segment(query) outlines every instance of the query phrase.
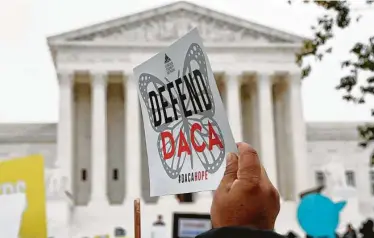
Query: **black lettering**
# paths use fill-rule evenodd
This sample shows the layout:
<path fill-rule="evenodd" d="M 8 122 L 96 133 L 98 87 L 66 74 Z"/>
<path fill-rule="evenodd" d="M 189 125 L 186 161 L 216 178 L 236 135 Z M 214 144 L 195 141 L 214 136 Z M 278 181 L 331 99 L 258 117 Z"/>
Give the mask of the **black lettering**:
<path fill-rule="evenodd" d="M 178 176 L 179 182 L 180 184 L 181 182 L 181 176 L 180 175 Z"/>
<path fill-rule="evenodd" d="M 186 86 L 189 93 L 190 99 L 192 103 L 194 110 L 195 114 L 197 114 L 197 112 L 196 103 L 199 108 L 200 112 L 203 112 L 202 106 L 200 101 L 199 96 L 196 90 L 196 88 L 193 82 L 193 79 L 190 73 L 189 72 L 188 77 L 186 76 L 184 76 Z M 189 77 L 189 81 L 188 79 Z"/>
<path fill-rule="evenodd" d="M 181 103 L 184 113 L 185 117 L 188 117 L 192 115 L 192 114 L 191 110 L 187 110 L 186 107 L 185 103 L 184 103 L 186 99 L 186 95 L 182 93 L 179 85 L 183 83 L 182 82 L 181 78 L 177 78 L 179 79 L 175 80 L 176 85 L 179 96 Z"/>
<path fill-rule="evenodd" d="M 198 70 L 194 70 L 193 73 L 196 80 L 198 80 L 199 77 L 201 82 L 204 88 L 206 97 L 205 99 L 204 94 L 201 95 L 204 103 L 205 107 L 206 110 L 210 110 L 212 107 L 211 98 L 210 100 L 210 95 L 208 94 L 208 90 L 203 78 L 203 77 L 200 71 Z M 198 86 L 201 93 L 202 91 L 200 84 L 198 82 Z"/>
<path fill-rule="evenodd" d="M 173 82 L 171 82 L 167 84 L 167 88 L 170 96 L 171 103 L 173 108 L 174 116 L 175 119 L 173 120 L 178 120 L 177 110 L 176 109 L 176 105 L 178 104 L 178 100 L 175 98 L 174 97 L 172 92 L 171 89 L 175 87 L 174 86 Z"/>
<path fill-rule="evenodd" d="M 149 91 L 149 97 L 151 105 L 153 118 L 154 122 L 154 126 L 157 127 L 160 125 L 161 125 L 161 114 L 160 109 L 159 102 L 157 98 L 157 95 L 155 91 L 151 91 L 150 93 Z M 157 107 L 158 119 L 156 116 L 156 111 L 154 102 L 156 103 Z"/>
<path fill-rule="evenodd" d="M 191 180 L 193 183 L 194 179 L 194 173 L 191 173 Z"/>
<path fill-rule="evenodd" d="M 163 108 L 164 119 L 165 117 L 165 123 L 169 123 L 173 121 L 172 118 L 167 116 L 167 110 L 166 110 L 169 104 L 165 99 L 163 95 L 162 94 L 164 91 L 165 93 L 165 87 L 163 86 L 159 88 L 158 87 L 158 91 L 160 95 L 162 110 Z"/>

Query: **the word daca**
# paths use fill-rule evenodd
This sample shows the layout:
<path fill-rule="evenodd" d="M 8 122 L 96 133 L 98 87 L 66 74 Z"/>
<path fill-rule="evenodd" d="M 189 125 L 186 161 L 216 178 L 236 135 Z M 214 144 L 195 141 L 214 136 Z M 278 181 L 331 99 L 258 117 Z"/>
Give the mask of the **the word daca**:
<path fill-rule="evenodd" d="M 185 183 L 196 182 L 204 180 L 208 180 L 208 172 L 206 171 L 195 171 L 197 172 L 192 172 L 178 175 L 179 179 L 178 178 L 179 183 Z"/>
<path fill-rule="evenodd" d="M 173 81 L 168 83 L 164 86 L 159 87 L 157 91 L 151 91 L 148 93 L 153 115 L 155 127 L 175 121 L 179 119 L 177 112 L 177 105 L 181 106 L 183 110 L 183 114 L 186 118 L 198 113 L 212 109 L 212 104 L 207 86 L 201 73 L 199 70 L 194 70 L 192 75 L 189 73 Z M 190 99 L 193 109 L 188 108 L 187 101 L 188 97 Z M 169 116 L 167 109 L 171 106 L 174 114 Z M 188 95 L 184 93 L 183 87 L 187 87 Z M 176 98 L 172 92 L 173 90 L 179 95 Z M 164 98 L 170 98 L 170 106 L 168 101 Z"/>
<path fill-rule="evenodd" d="M 174 138 L 173 134 L 169 131 L 165 131 L 161 133 L 162 149 L 162 153 L 164 161 L 172 158 L 177 154 L 177 157 L 180 158 L 183 152 L 187 154 L 187 155 L 191 155 L 192 151 L 198 152 L 200 153 L 206 150 L 212 151 L 214 146 L 216 146 L 221 149 L 223 149 L 223 143 L 220 138 L 217 134 L 212 125 L 210 121 L 208 121 L 208 126 L 207 130 L 208 134 L 207 143 L 203 141 L 199 141 L 196 137 L 196 134 L 201 134 L 202 127 L 200 123 L 194 123 L 189 130 L 187 136 L 181 129 L 178 135 Z M 169 142 L 171 146 L 168 152 L 166 149 L 166 146 Z M 186 137 L 190 138 L 191 142 L 191 148 L 187 141 Z"/>

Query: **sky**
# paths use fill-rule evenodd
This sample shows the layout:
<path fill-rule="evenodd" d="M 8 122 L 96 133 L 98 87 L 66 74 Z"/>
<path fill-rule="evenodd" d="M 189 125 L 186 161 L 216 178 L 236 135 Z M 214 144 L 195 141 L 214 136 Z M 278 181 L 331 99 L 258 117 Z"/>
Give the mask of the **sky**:
<path fill-rule="evenodd" d="M 46 38 L 52 35 L 120 17 L 177 1 L 169 0 L 62 0 L 0 0 L 0 122 L 14 123 L 23 122 L 41 123 L 46 122 L 58 122 L 58 85 L 55 71 L 46 42 Z M 341 74 L 340 62 L 349 56 L 347 52 L 356 41 L 364 41 L 374 34 L 374 29 L 370 23 L 374 21 L 374 8 L 368 8 L 357 0 L 354 5 L 354 15 L 362 14 L 362 20 L 344 32 L 339 32 L 333 41 L 334 47 L 333 54 L 320 63 L 316 64 L 312 73 L 303 83 L 303 88 L 302 92 L 304 117 L 308 122 L 325 121 L 370 121 L 369 105 L 373 105 L 373 101 L 368 105 L 352 105 L 341 100 L 341 94 L 334 89 Z M 286 0 L 191 0 L 191 2 L 222 12 L 278 29 L 303 36 L 311 36 L 310 26 L 315 24 L 317 17 L 323 13 L 320 8 L 300 3 L 288 5 Z"/>

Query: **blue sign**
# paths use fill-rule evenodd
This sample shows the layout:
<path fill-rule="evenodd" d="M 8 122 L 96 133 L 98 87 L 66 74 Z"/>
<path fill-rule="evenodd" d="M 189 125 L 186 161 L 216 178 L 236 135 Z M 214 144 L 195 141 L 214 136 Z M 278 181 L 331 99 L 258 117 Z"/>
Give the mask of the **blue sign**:
<path fill-rule="evenodd" d="M 339 224 L 339 218 L 340 212 L 344 207 L 346 205 L 346 201 L 335 203 L 327 197 L 320 194 L 315 193 L 304 196 L 300 202 L 297 212 L 297 218 L 300 225 L 305 232 L 310 236 L 314 237 L 318 237 L 335 238 L 335 231 Z"/>

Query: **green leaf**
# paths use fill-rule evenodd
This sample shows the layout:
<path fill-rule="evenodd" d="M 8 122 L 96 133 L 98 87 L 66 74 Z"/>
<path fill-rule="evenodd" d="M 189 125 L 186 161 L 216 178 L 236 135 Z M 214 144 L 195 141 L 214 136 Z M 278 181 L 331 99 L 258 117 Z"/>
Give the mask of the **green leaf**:
<path fill-rule="evenodd" d="M 307 66 L 306 67 L 302 69 L 302 77 L 301 78 L 303 79 L 310 75 L 311 71 L 311 66 L 309 65 Z"/>

